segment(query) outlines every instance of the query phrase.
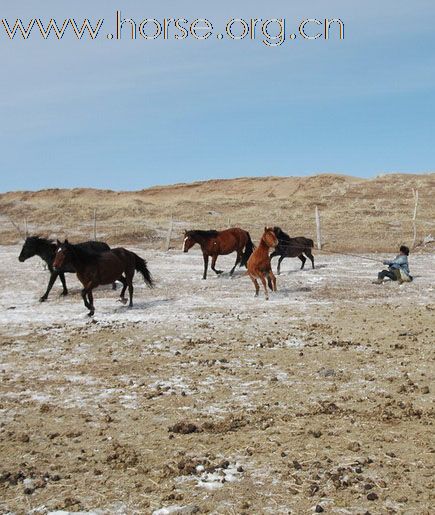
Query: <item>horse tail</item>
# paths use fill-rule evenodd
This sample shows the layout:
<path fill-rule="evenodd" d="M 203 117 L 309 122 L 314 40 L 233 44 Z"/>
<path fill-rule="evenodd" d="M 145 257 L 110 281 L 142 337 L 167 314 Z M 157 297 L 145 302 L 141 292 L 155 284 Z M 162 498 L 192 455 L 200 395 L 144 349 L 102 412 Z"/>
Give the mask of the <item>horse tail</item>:
<path fill-rule="evenodd" d="M 135 263 L 135 270 L 141 273 L 147 285 L 151 288 L 154 286 L 154 282 L 151 275 L 149 270 L 148 270 L 146 261 L 134 253 Z"/>
<path fill-rule="evenodd" d="M 255 248 L 255 247 L 251 239 L 249 232 L 246 232 L 248 240 L 246 244 L 245 248 L 240 265 L 238 266 L 247 266 L 247 263 L 249 258 L 253 252 Z"/>

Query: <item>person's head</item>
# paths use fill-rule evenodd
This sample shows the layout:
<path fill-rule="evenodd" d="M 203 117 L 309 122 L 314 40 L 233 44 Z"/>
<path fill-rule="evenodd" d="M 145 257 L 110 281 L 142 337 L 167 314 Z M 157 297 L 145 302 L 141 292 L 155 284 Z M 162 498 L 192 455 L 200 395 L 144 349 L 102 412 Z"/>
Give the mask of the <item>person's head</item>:
<path fill-rule="evenodd" d="M 410 252 L 408 247 L 404 245 L 402 245 L 399 250 L 400 250 L 400 253 L 404 255 L 408 256 Z"/>

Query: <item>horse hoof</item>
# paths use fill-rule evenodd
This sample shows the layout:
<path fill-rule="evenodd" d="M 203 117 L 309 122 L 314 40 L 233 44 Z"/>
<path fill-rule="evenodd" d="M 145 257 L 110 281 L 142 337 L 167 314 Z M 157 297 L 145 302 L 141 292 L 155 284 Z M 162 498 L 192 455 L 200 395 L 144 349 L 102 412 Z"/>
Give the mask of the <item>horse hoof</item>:
<path fill-rule="evenodd" d="M 122 304 L 126 305 L 124 304 L 127 304 L 127 299 L 125 298 L 120 298 L 119 300 Z"/>
<path fill-rule="evenodd" d="M 68 295 L 68 291 L 63 291 L 61 294 L 61 296 L 67 296 Z"/>
<path fill-rule="evenodd" d="M 40 303 L 41 301 L 41 303 L 46 301 L 47 299 L 48 298 L 44 296 L 40 298 L 39 301 Z"/>

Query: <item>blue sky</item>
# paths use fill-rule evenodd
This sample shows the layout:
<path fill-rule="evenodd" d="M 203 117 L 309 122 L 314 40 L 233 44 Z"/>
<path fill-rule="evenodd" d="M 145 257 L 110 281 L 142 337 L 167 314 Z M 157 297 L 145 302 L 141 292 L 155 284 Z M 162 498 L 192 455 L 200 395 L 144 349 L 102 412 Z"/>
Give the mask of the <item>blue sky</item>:
<path fill-rule="evenodd" d="M 154 185 L 217 178 L 272 175 L 306 175 L 331 172 L 367 177 L 387 172 L 426 172 L 434 170 L 435 88 L 435 34 L 432 23 L 435 18 L 434 0 L 405 1 L 394 0 L 355 2 L 332 0 L 209 2 L 111 0 L 77 1 L 15 1 L 0 8 L 0 18 L 7 18 L 11 25 L 17 17 L 27 23 L 32 17 L 61 21 L 65 18 L 105 20 L 99 39 L 78 41 L 70 35 L 45 41 L 35 33 L 27 40 L 8 40 L 1 25 L 0 138 L 0 191 L 82 186 L 118 189 L 138 189 Z M 222 32 L 226 21 L 232 18 L 286 18 L 288 33 L 296 32 L 301 19 L 341 18 L 345 25 L 345 41 L 339 39 L 308 41 L 299 38 L 272 49 L 257 41 L 218 40 L 214 35 L 206 41 L 186 40 L 107 40 L 106 35 L 114 30 L 116 9 L 139 22 L 145 18 L 206 18 L 214 24 L 214 32 Z"/>

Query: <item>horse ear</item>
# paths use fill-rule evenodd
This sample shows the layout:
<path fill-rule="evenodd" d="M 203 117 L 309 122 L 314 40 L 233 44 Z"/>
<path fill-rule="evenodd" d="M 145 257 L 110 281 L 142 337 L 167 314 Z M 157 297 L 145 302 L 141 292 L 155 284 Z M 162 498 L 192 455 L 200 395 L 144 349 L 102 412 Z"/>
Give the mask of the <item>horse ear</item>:
<path fill-rule="evenodd" d="M 59 239 L 57 239 L 56 242 L 57 245 L 60 246 L 61 246 L 61 243 Z"/>
<path fill-rule="evenodd" d="M 68 239 L 65 239 L 64 244 L 68 245 L 69 244 Z"/>

